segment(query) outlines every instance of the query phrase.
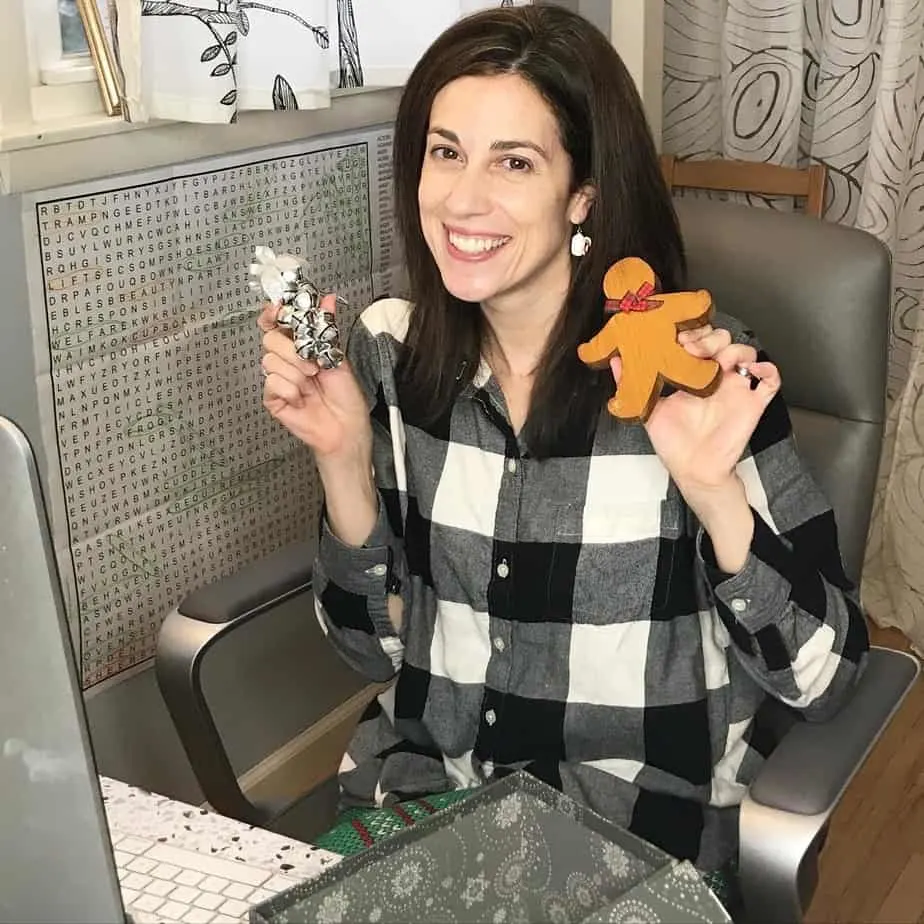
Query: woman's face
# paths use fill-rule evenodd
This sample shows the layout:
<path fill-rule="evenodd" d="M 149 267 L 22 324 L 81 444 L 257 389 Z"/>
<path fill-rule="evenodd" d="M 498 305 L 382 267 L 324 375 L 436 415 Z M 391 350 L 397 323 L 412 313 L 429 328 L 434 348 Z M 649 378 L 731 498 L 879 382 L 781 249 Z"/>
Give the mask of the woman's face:
<path fill-rule="evenodd" d="M 459 78 L 440 90 L 433 103 L 418 193 L 422 232 L 449 292 L 461 299 L 500 309 L 517 307 L 552 291 L 563 294 L 567 291 L 571 269 L 569 243 L 573 227 L 585 219 L 590 202 L 587 189 L 572 193 L 571 162 L 560 140 L 557 124 L 551 109 L 528 82 L 516 75 Z"/>

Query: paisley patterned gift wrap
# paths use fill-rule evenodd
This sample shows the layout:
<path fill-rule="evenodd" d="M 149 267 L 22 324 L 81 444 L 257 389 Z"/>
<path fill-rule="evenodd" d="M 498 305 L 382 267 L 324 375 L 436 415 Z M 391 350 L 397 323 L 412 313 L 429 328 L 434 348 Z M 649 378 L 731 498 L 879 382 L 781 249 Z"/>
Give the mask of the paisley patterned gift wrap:
<path fill-rule="evenodd" d="M 364 922 L 492 922 L 508 924 L 531 921 L 698 924 L 715 924 L 732 920 L 690 863 L 677 861 L 525 773 L 515 773 L 358 854 L 344 860 L 319 877 L 275 897 L 250 912 L 253 924 Z"/>

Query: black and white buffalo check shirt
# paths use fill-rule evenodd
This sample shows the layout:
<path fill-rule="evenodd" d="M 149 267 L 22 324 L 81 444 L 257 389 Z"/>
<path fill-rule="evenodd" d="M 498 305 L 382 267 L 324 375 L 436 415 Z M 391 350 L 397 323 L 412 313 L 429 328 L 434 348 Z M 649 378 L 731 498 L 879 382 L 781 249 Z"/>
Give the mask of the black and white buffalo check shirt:
<path fill-rule="evenodd" d="M 572 455 L 538 461 L 530 457 L 511 430 L 501 390 L 485 364 L 442 422 L 426 431 L 404 418 L 396 396 L 394 368 L 410 310 L 407 302 L 390 298 L 367 307 L 350 336 L 349 355 L 370 402 L 375 434 L 374 465 L 381 503 L 376 530 L 362 549 L 345 546 L 323 524 L 315 576 L 316 611 L 331 642 L 350 665 L 373 680 L 399 679 L 366 712 L 341 766 L 341 788 L 348 803 L 379 804 L 481 783 L 512 769 L 524 768 L 665 850 L 707 869 L 718 868 L 736 852 L 737 805 L 773 743 L 760 716 L 767 693 L 817 718 L 835 709 L 864 664 L 868 641 L 863 615 L 843 573 L 832 512 L 796 456 L 786 409 L 779 396 L 768 408 L 738 469 L 754 513 L 755 531 L 748 562 L 734 577 L 717 571 L 709 543 L 653 450 L 643 426 L 621 423 L 603 411 L 592 445 L 576 446 Z M 386 597 L 394 576 L 401 581 L 405 626 L 397 636 L 387 616 Z M 738 341 L 750 338 L 736 321 L 721 318 Z"/>

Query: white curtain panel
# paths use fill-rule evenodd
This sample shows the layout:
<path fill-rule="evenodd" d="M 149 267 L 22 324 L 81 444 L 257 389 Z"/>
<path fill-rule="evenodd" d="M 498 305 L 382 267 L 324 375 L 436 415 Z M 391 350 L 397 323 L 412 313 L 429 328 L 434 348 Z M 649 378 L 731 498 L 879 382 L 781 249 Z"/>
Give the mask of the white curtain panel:
<path fill-rule="evenodd" d="M 235 122 L 238 111 L 314 109 L 329 106 L 331 89 L 367 86 L 401 86 L 426 47 L 444 29 L 464 14 L 486 7 L 522 5 L 530 0 L 182 0 L 117 0 L 119 49 L 125 84 L 125 107 L 132 122 L 160 119 L 206 123 Z"/>
<path fill-rule="evenodd" d="M 877 624 L 900 627 L 920 651 L 924 649 L 924 343 L 920 305 L 924 288 L 924 156 L 924 0 L 665 0 L 664 152 L 684 157 L 722 157 L 796 165 L 820 160 L 829 168 L 825 219 L 867 229 L 889 245 L 894 259 L 888 430 L 862 586 L 864 602 Z M 754 203 L 784 208 L 779 201 Z"/>

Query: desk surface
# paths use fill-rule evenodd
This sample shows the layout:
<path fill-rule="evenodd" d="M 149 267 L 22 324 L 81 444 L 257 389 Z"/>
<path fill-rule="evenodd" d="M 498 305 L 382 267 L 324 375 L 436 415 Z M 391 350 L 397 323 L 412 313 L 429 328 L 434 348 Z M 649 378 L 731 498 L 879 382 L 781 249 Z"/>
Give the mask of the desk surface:
<path fill-rule="evenodd" d="M 313 878 L 340 860 L 340 856 L 320 848 L 260 829 L 195 806 L 152 793 L 110 778 L 100 777 L 107 819 L 111 830 L 127 835 L 134 835 L 163 841 L 204 854 L 235 860 L 305 879 Z"/>

